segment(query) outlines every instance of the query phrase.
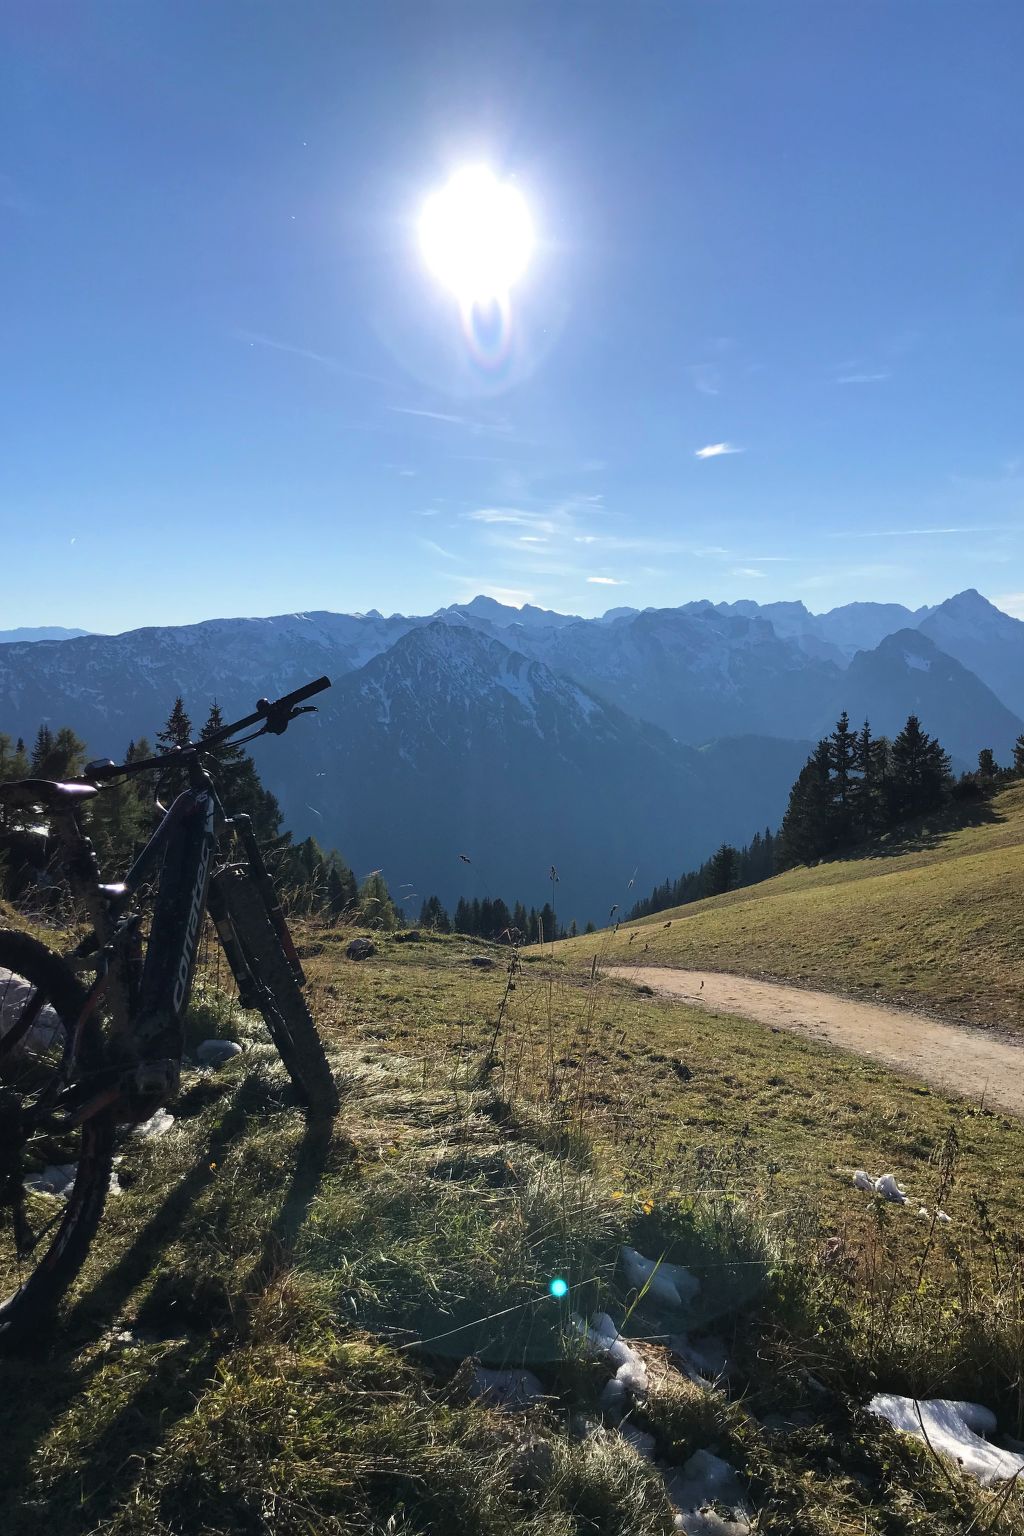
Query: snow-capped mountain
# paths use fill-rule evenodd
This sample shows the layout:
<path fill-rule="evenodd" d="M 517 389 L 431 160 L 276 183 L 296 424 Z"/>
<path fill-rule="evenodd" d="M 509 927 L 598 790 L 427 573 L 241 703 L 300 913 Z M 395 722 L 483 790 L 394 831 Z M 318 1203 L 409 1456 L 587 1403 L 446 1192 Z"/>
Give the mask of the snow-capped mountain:
<path fill-rule="evenodd" d="M 836 664 L 811 657 L 794 641 L 780 636 L 766 619 L 721 613 L 710 605 L 697 604 L 683 609 L 649 610 L 604 624 L 582 621 L 557 629 L 517 634 L 516 643 L 560 673 L 573 678 L 627 712 L 659 726 L 681 740 L 695 746 L 716 737 L 744 732 L 803 739 L 831 696 L 838 671 Z"/>
<path fill-rule="evenodd" d="M 394 890 L 409 882 L 420 897 L 436 892 L 447 902 L 488 892 L 541 901 L 550 865 L 558 869 L 557 908 L 567 919 L 601 918 L 613 903 L 625 904 L 627 883 L 637 870 L 640 885 L 699 859 L 725 838 L 744 841 L 759 827 L 777 818 L 808 749 L 807 743 L 743 740 L 696 751 L 608 705 L 577 684 L 482 632 L 438 622 L 414 630 L 324 696 L 317 728 L 275 783 L 269 774 L 270 751 L 260 754 L 291 823 L 342 849 L 359 874 L 381 866 Z"/>
<path fill-rule="evenodd" d="M 1024 622 L 1007 615 L 972 588 L 952 597 L 928 612 L 919 627 L 939 648 L 977 674 L 1015 714 L 1024 715 Z"/>
<path fill-rule="evenodd" d="M 922 630 L 904 629 L 885 637 L 874 650 L 857 652 L 843 676 L 829 710 L 819 722 L 818 737 L 830 730 L 840 708 L 846 708 L 855 726 L 868 717 L 875 735 L 895 735 L 911 712 L 917 714 L 928 733 L 937 736 L 959 767 L 973 767 L 981 743 L 992 748 L 999 763 L 1011 762 L 1013 745 L 1023 724 L 979 677 L 943 651 Z"/>
<path fill-rule="evenodd" d="M 724 838 L 739 842 L 781 817 L 788 789 L 812 741 L 828 730 L 845 707 L 857 726 L 867 716 L 877 734 L 896 732 L 913 711 L 965 767 L 988 745 L 1004 763 L 1021 729 L 1024 627 L 970 591 L 917 614 L 898 605 L 856 604 L 814 616 L 801 604 L 690 604 L 666 610 L 617 609 L 598 620 L 511 608 L 484 597 L 425 616 L 313 612 L 0 645 L 0 731 L 32 740 L 41 722 L 74 728 L 96 756 L 121 756 L 130 739 L 154 735 L 180 693 L 197 727 L 215 698 L 229 718 L 326 672 L 336 683 L 300 736 L 258 748 L 261 773 L 280 796 L 293 832 L 336 844 L 361 872 L 383 865 L 391 878 L 452 899 L 463 893 L 544 899 L 543 876 L 555 862 L 578 921 L 607 911 L 635 866 L 644 887 L 707 856 Z M 850 647 L 895 623 L 898 627 L 872 646 Z M 452 866 L 451 849 L 474 862 Z"/>

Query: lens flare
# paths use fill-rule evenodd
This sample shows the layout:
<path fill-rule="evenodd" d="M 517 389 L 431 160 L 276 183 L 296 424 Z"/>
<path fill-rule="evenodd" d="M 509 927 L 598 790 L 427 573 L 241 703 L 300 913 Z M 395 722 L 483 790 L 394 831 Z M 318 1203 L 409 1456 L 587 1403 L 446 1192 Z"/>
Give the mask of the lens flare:
<path fill-rule="evenodd" d="M 562 1299 L 568 1294 L 569 1288 L 568 1283 L 563 1277 L 554 1277 L 549 1283 L 549 1291 L 552 1296 L 557 1299 Z"/>
<path fill-rule="evenodd" d="M 420 248 L 427 266 L 434 276 L 453 292 L 463 310 L 507 301 L 509 291 L 524 273 L 533 251 L 534 235 L 531 217 L 522 193 L 514 185 L 500 181 L 488 167 L 475 165 L 456 172 L 445 186 L 427 198 L 419 223 Z"/>

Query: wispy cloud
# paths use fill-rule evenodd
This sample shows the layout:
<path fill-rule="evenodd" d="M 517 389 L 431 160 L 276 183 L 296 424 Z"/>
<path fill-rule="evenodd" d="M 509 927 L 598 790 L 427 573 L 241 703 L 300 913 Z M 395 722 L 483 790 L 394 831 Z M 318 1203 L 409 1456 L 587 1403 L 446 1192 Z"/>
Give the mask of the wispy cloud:
<path fill-rule="evenodd" d="M 434 554 L 447 560 L 465 563 L 463 557 L 448 550 L 435 541 L 421 537 L 416 542 L 423 548 Z"/>
<path fill-rule="evenodd" d="M 693 383 L 698 392 L 710 396 L 717 396 L 721 390 L 721 377 L 719 369 L 714 364 L 702 363 L 688 365 L 688 371 Z"/>
<path fill-rule="evenodd" d="M 889 379 L 890 375 L 887 371 L 879 371 L 875 372 L 853 372 L 841 374 L 836 381 L 839 385 L 863 385 L 883 382 Z"/>
<path fill-rule="evenodd" d="M 375 374 L 352 368 L 331 355 L 281 341 L 261 333 L 237 328 L 232 334 L 234 339 L 253 348 L 260 347 L 311 361 L 332 372 L 340 375 L 386 385 L 389 381 Z"/>
<path fill-rule="evenodd" d="M 483 421 L 459 414 L 418 407 L 390 405 L 385 408 L 391 413 L 443 424 L 465 428 L 477 435 L 485 434 L 506 437 L 512 435 L 514 429 L 511 423 L 506 421 Z"/>
<path fill-rule="evenodd" d="M 596 575 L 587 577 L 587 583 L 614 587 L 627 585 L 627 583 L 618 579 L 605 576 Z"/>
<path fill-rule="evenodd" d="M 736 577 L 747 579 L 764 579 L 766 573 L 753 567 L 738 567 L 731 570 L 730 574 Z"/>
<path fill-rule="evenodd" d="M 831 533 L 830 537 L 844 539 L 860 539 L 947 536 L 969 536 L 983 534 L 1021 531 L 1010 524 L 991 527 L 975 527 L 957 526 L 899 529 L 871 530 L 842 530 Z"/>
<path fill-rule="evenodd" d="M 991 599 L 994 605 L 1015 618 L 1024 620 L 1024 591 L 999 595 Z"/>
<path fill-rule="evenodd" d="M 487 525 L 509 525 L 529 528 L 540 534 L 553 534 L 556 529 L 555 521 L 549 516 L 518 508 L 480 508 L 463 515 L 470 520 Z"/>
<path fill-rule="evenodd" d="M 743 449 L 727 442 L 718 442 L 720 443 L 709 444 L 695 451 L 695 456 L 699 459 L 708 459 L 728 455 L 743 453 Z"/>

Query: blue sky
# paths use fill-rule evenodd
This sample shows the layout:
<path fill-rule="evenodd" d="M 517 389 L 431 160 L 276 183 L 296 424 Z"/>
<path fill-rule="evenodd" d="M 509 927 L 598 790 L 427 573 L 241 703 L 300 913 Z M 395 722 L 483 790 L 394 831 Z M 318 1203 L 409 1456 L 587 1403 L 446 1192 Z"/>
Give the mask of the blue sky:
<path fill-rule="evenodd" d="M 0 625 L 64 623 L 99 629 L 317 608 L 424 612 L 482 591 L 586 614 L 698 598 L 800 598 L 816 610 L 858 598 L 930 602 L 972 585 L 1024 616 L 1024 91 L 1024 9 L 1017 0 L 820 0 L 407 3 L 65 3 L 7 0 L 0 18 L 1 546 L 8 569 Z M 425 269 L 416 235 L 423 199 L 461 165 L 483 162 L 518 184 L 532 210 L 538 242 L 496 361 L 467 346 L 456 303 Z"/>

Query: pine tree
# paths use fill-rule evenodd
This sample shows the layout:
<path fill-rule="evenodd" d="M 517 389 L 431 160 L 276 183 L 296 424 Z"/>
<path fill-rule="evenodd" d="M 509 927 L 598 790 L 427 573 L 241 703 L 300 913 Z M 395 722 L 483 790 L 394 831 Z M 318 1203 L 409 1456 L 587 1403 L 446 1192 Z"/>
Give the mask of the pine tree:
<path fill-rule="evenodd" d="M 441 933 L 450 933 L 452 928 L 451 920 L 448 913 L 440 901 L 439 896 L 433 895 L 424 902 L 420 915 L 419 926 L 430 931 Z"/>
<path fill-rule="evenodd" d="M 978 776 L 982 783 L 983 787 L 991 788 L 1000 772 L 994 758 L 994 754 L 991 748 L 984 748 L 979 752 L 978 761 Z"/>
<path fill-rule="evenodd" d="M 160 754 L 166 754 L 185 747 L 190 743 L 192 735 L 192 723 L 185 709 L 182 697 L 177 696 L 164 727 L 155 734 Z M 188 774 L 185 766 L 172 765 L 161 771 L 160 781 L 163 799 L 180 793 L 188 786 Z"/>
<path fill-rule="evenodd" d="M 470 925 L 471 913 L 469 905 L 464 897 L 459 897 L 454 916 L 454 931 L 460 934 L 467 935 L 471 933 Z"/>
<path fill-rule="evenodd" d="M 513 928 L 520 934 L 520 941 L 524 942 L 527 936 L 528 920 L 526 909 L 521 901 L 516 901 L 512 919 Z"/>
<path fill-rule="evenodd" d="M 171 751 L 177 748 L 183 748 L 191 742 L 192 723 L 185 709 L 182 697 L 177 695 L 164 728 L 157 732 L 157 742 L 164 751 Z"/>
<path fill-rule="evenodd" d="M 715 896 L 729 891 L 734 885 L 737 866 L 739 856 L 737 850 L 731 845 L 723 843 L 705 866 L 704 875 L 705 892 L 709 896 Z"/>
<path fill-rule="evenodd" d="M 830 742 L 822 739 L 808 759 L 791 791 L 789 802 L 779 834 L 777 863 L 781 870 L 799 863 L 811 864 L 830 853 L 834 844 L 832 794 L 830 780 Z"/>
<path fill-rule="evenodd" d="M 858 759 L 858 735 L 850 730 L 848 714 L 844 709 L 829 739 L 829 765 L 834 777 L 831 782 L 833 809 L 833 835 L 837 845 L 846 845 L 853 839 L 857 788 L 855 776 Z"/>
<path fill-rule="evenodd" d="M 150 826 L 151 808 L 147 794 L 139 779 L 127 779 L 119 783 L 109 785 L 87 806 L 89 834 L 94 843 L 101 868 L 110 877 L 128 867 L 144 843 Z M 148 747 L 143 740 L 144 752 L 139 752 L 134 742 L 129 743 L 124 760 L 130 762 L 148 755 Z"/>
<path fill-rule="evenodd" d="M 557 920 L 555 912 L 550 902 L 545 902 L 540 915 L 539 924 L 539 942 L 543 943 L 553 941 L 557 935 Z"/>
<path fill-rule="evenodd" d="M 950 759 L 937 740 L 924 731 L 917 716 L 910 715 L 904 727 L 892 743 L 891 754 L 892 772 L 891 803 L 896 819 L 901 821 L 928 813 L 942 804 L 950 783 Z"/>
<path fill-rule="evenodd" d="M 335 921 L 351 915 L 357 898 L 357 886 L 353 872 L 336 850 L 332 850 L 327 859 L 328 872 L 327 876 L 326 903 L 328 915 Z"/>
<path fill-rule="evenodd" d="M 588 920 L 584 931 L 587 936 L 596 932 L 596 928 L 594 922 Z"/>
<path fill-rule="evenodd" d="M 1013 748 L 1013 766 L 1012 771 L 1015 777 L 1024 777 L 1024 732 L 1017 739 Z"/>
<path fill-rule="evenodd" d="M 382 873 L 378 870 L 370 873 L 365 879 L 357 894 L 362 923 L 386 931 L 391 931 L 403 925 L 401 915 L 392 900 Z"/>
<path fill-rule="evenodd" d="M 237 744 L 228 742 L 216 747 L 213 777 L 220 797 L 229 815 L 249 815 L 257 839 L 264 845 L 280 842 L 281 811 L 276 797 L 262 785 L 253 758 Z M 201 741 L 213 735 L 225 724 L 219 705 L 214 701 L 200 735 Z M 285 834 L 284 843 L 290 842 L 290 834 Z"/>

